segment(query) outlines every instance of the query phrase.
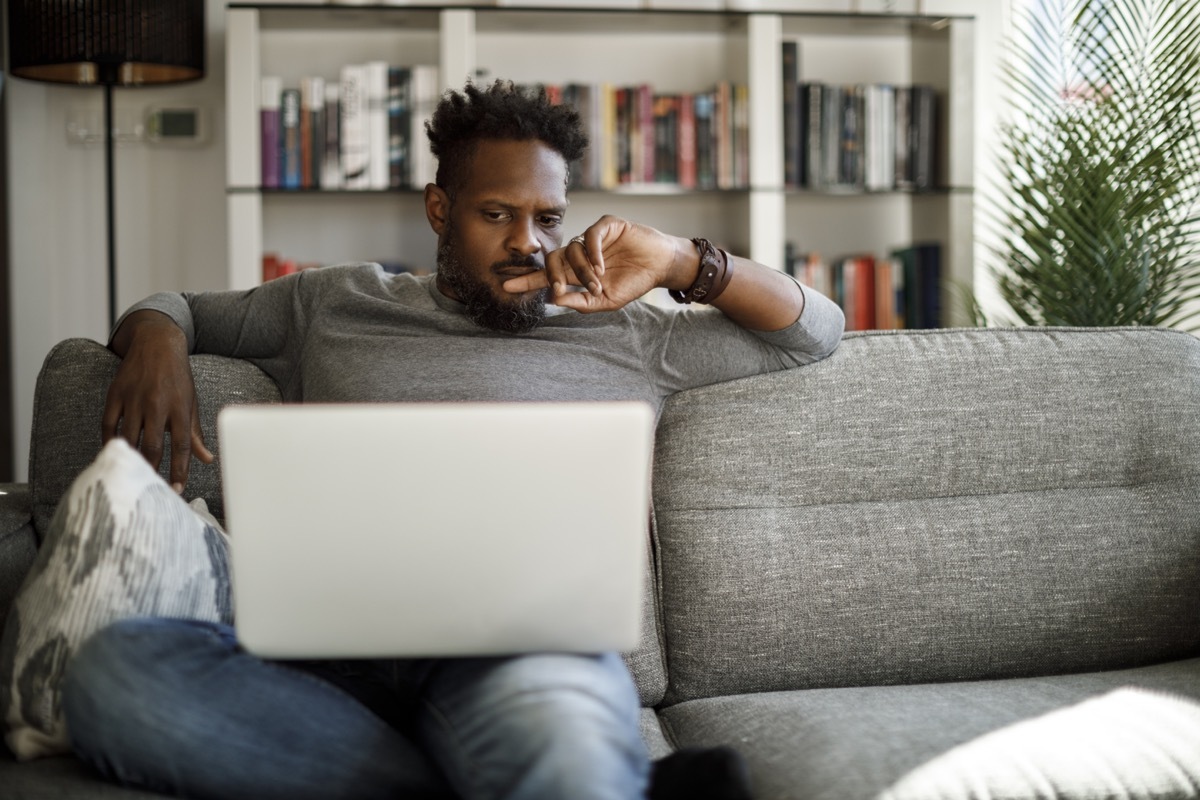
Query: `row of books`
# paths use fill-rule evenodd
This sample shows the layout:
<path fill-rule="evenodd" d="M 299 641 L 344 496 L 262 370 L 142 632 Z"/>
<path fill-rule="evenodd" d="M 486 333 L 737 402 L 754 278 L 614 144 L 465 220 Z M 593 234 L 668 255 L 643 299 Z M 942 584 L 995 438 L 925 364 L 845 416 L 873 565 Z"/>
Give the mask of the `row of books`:
<path fill-rule="evenodd" d="M 733 189 L 749 187 L 749 94 L 747 85 L 722 80 L 708 91 L 689 93 L 657 93 L 650 84 L 623 86 L 584 83 L 540 84 L 532 89 L 544 88 L 552 102 L 569 104 L 579 112 L 591 144 L 580 163 L 571 166 L 571 188 L 612 189 L 631 184 L 654 184 L 675 186 L 686 189 Z"/>
<path fill-rule="evenodd" d="M 797 41 L 783 42 L 784 185 L 792 188 L 849 188 L 872 191 L 933 189 L 937 183 L 936 158 L 938 151 L 938 98 L 935 89 L 926 85 L 905 86 L 886 84 L 839 85 L 799 80 Z"/>
<path fill-rule="evenodd" d="M 421 185 L 434 180 L 436 165 L 424 135 L 424 122 L 431 115 L 439 96 L 438 67 L 427 65 L 404 67 L 375 61 L 343 66 L 337 79 L 305 77 L 295 86 L 285 87 L 280 77 L 264 76 L 261 80 L 260 130 L 261 134 L 261 186 L 270 189 L 378 190 Z"/>
<path fill-rule="evenodd" d="M 936 243 L 923 243 L 895 250 L 885 256 L 858 254 L 827 261 L 814 253 L 788 252 L 786 270 L 803 283 L 831 298 L 840 305 L 846 315 L 846 330 L 879 330 L 936 328 L 942 325 L 941 297 L 941 246 Z"/>
<path fill-rule="evenodd" d="M 419 188 L 434 180 L 436 166 L 422 128 L 438 99 L 437 67 L 427 66 L 395 67 L 382 62 L 343 66 L 338 80 L 306 77 L 295 87 L 284 87 L 279 77 L 262 77 L 261 136 L 262 187 L 270 189 L 364 189 Z M 749 186 L 748 87 L 723 80 L 707 92 L 659 94 L 648 84 L 629 86 L 572 83 L 525 86 L 525 90 L 544 89 L 553 102 L 570 104 L 579 111 L 591 143 L 582 160 L 571 168 L 572 188 L 611 189 L 630 184 L 665 184 L 690 189 L 735 189 Z"/>

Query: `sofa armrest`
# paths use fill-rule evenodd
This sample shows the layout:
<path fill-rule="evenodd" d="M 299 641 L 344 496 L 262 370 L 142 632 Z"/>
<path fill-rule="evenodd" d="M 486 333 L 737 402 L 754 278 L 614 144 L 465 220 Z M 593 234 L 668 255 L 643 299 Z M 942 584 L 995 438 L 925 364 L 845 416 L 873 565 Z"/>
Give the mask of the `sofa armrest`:
<path fill-rule="evenodd" d="M 0 484 L 0 628 L 1 630 L 9 609 L 36 555 L 37 548 L 32 519 L 31 495 L 28 484 Z"/>

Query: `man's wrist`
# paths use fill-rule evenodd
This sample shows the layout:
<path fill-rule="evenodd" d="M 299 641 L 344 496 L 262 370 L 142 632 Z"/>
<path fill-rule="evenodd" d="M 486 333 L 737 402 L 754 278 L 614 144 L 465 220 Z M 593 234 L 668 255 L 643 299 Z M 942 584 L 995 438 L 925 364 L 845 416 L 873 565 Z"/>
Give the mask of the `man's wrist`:
<path fill-rule="evenodd" d="M 673 237 L 674 245 L 674 251 L 671 264 L 666 281 L 662 284 L 663 288 L 678 291 L 687 291 L 695 282 L 699 275 L 701 260 L 699 251 L 690 239 L 679 237 Z"/>

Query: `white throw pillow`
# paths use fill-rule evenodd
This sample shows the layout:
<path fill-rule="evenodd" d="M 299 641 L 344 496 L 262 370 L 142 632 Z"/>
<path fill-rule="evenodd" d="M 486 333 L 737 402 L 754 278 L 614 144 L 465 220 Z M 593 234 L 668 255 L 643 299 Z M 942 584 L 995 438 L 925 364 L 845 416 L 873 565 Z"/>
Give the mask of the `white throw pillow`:
<path fill-rule="evenodd" d="M 111 440 L 63 496 L 37 556 L 8 615 L 0 642 L 0 708 L 4 709 L 5 742 L 20 761 L 71 750 L 61 707 L 60 681 L 70 657 L 91 633 L 119 619 L 148 616 L 231 622 L 227 539 L 200 499 L 189 507 L 130 445 L 120 438 Z"/>

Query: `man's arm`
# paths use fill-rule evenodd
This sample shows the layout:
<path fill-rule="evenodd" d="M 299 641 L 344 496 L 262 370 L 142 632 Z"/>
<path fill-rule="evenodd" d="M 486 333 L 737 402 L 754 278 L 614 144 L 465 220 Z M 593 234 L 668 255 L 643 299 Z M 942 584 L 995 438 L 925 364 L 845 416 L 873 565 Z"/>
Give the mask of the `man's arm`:
<path fill-rule="evenodd" d="M 686 292 L 698 278 L 701 262 L 700 252 L 690 239 L 667 235 L 653 228 L 607 215 L 586 230 L 582 242 L 574 241 L 546 256 L 546 270 L 506 281 L 505 289 L 516 293 L 549 286 L 554 290 L 554 303 L 583 312 L 615 310 L 659 287 Z M 801 316 L 805 303 L 803 291 L 789 276 L 748 259 L 730 255 L 731 276 L 727 286 L 712 304 L 741 327 L 757 331 L 778 331 L 793 325 Z M 572 290 L 570 286 L 587 287 L 587 291 Z"/>
<path fill-rule="evenodd" d="M 105 442 L 119 435 L 140 451 L 155 468 L 161 463 L 165 433 L 171 433 L 170 483 L 180 493 L 187 480 L 192 453 L 205 464 L 214 459 L 203 441 L 193 378 L 188 357 L 188 341 L 184 330 L 166 314 L 152 310 L 139 310 L 126 316 L 111 338 L 108 348 L 122 359 L 107 395 L 102 420 L 102 438 Z"/>

